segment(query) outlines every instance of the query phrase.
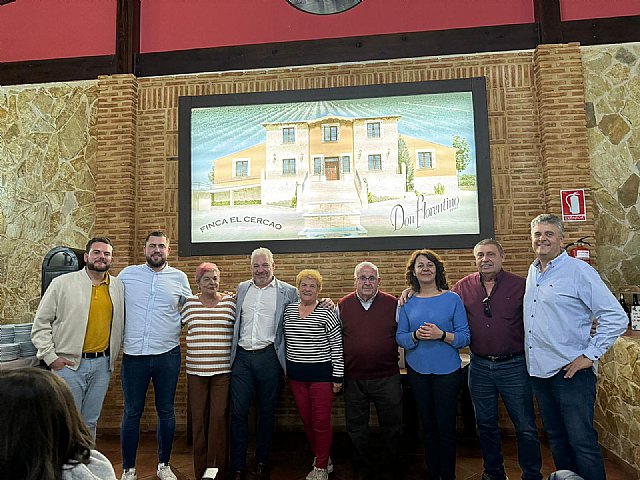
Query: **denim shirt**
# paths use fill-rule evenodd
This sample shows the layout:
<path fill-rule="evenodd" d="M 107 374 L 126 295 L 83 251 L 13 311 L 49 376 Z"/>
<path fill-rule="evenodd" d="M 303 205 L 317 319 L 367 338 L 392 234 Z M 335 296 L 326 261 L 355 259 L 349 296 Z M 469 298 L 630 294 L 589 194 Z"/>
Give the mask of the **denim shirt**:
<path fill-rule="evenodd" d="M 124 353 L 130 355 L 155 355 L 165 353 L 179 345 L 181 326 L 180 306 L 184 299 L 192 294 L 187 277 L 183 272 L 167 265 L 161 271 L 155 271 L 146 264 L 125 267 L 118 277 L 125 285 L 125 314 Z"/>
<path fill-rule="evenodd" d="M 613 295 L 606 286 L 595 269 L 585 262 L 569 256 L 564 250 L 560 255 L 548 263 L 545 271 L 541 272 L 539 259 L 529 267 L 524 302 L 525 350 L 528 369 L 531 376 L 545 378 L 553 376 L 582 354 L 594 361 L 594 373 L 597 367 L 597 361 L 626 329 L 628 321 L 627 316 Z M 597 330 L 594 336 L 589 335 L 594 317 L 598 320 Z"/>

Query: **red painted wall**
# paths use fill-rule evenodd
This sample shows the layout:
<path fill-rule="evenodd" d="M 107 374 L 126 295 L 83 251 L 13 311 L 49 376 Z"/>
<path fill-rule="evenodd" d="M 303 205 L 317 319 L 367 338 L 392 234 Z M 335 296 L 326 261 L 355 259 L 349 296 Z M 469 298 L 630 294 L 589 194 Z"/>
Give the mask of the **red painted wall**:
<path fill-rule="evenodd" d="M 561 19 L 564 21 L 611 17 L 640 15 L 640 0 L 560 0 L 561 4 Z"/>
<path fill-rule="evenodd" d="M 140 49 L 142 53 L 149 52 L 250 44 L 408 32 L 509 24 L 529 23 L 534 21 L 533 0 L 366 0 L 348 11 L 334 15 L 314 15 L 302 12 L 291 6 L 284 0 L 142 0 L 141 13 L 141 36 Z"/>
<path fill-rule="evenodd" d="M 150 52 L 342 37 L 525 23 L 534 22 L 533 0 L 367 0 L 345 13 L 326 16 L 306 14 L 292 7 L 284 0 L 141 0 L 141 53 Z M 115 54 L 116 0 L 18 0 L 0 7 L 0 62 L 4 62 Z M 640 0 L 560 0 L 562 19 L 567 20 L 634 15 L 640 15 Z"/>
<path fill-rule="evenodd" d="M 115 54 L 116 0 L 18 0 L 0 7 L 0 62 L 106 55 Z"/>

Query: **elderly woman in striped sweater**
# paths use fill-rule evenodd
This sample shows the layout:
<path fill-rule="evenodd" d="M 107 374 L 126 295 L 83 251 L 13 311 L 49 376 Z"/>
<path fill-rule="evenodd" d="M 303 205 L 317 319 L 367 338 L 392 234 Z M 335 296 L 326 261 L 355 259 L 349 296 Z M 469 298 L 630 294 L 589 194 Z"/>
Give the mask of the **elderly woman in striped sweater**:
<path fill-rule="evenodd" d="M 329 457 L 332 440 L 331 411 L 334 395 L 342 388 L 344 369 L 341 328 L 340 323 L 333 309 L 318 308 L 318 297 L 322 287 L 322 277 L 318 271 L 306 269 L 298 274 L 296 280 L 300 301 L 287 306 L 284 312 L 284 329 L 286 352 L 286 364 L 289 383 L 314 455 L 313 468 L 306 478 L 310 480 L 326 480 L 332 468 Z"/>
<path fill-rule="evenodd" d="M 227 453 L 227 435 L 226 412 L 228 402 L 231 366 L 230 361 L 230 354 L 236 307 L 235 298 L 219 292 L 220 278 L 220 271 L 214 263 L 203 263 L 196 268 L 195 280 L 199 290 L 198 294 L 187 298 L 182 310 L 182 324 L 187 326 L 186 342 L 187 346 L 186 366 L 192 422 L 194 469 L 196 478 L 202 478 L 207 467 L 218 467 L 221 475 L 225 473 Z"/>

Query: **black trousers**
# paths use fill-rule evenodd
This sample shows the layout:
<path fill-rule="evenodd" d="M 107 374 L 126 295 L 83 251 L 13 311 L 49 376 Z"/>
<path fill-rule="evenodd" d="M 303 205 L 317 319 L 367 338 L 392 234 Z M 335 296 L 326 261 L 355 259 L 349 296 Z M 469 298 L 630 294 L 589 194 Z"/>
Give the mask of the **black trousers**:
<path fill-rule="evenodd" d="M 392 376 L 369 380 L 355 380 L 345 379 L 344 388 L 345 411 L 347 431 L 352 442 L 354 451 L 354 465 L 359 472 L 369 474 L 374 464 L 387 468 L 392 468 L 397 464 L 398 446 L 402 430 L 402 390 L 400 374 Z M 379 427 L 382 452 L 376 452 L 377 463 L 372 461 L 374 457 L 370 450 L 370 406 L 372 402 L 375 406 Z"/>
<path fill-rule="evenodd" d="M 455 480 L 456 450 L 456 423 L 458 399 L 463 379 L 460 369 L 448 374 L 421 374 L 408 367 L 408 378 L 422 422 L 425 460 L 428 472 L 427 479 Z"/>

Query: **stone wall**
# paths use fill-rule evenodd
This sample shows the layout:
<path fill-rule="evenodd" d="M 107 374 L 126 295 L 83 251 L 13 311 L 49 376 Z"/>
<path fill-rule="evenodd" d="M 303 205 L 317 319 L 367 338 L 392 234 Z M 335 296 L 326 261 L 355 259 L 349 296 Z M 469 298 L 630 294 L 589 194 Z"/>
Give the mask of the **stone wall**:
<path fill-rule="evenodd" d="M 95 220 L 95 184 L 97 141 L 96 119 L 98 98 L 97 81 L 0 88 L 0 323 L 24 323 L 32 320 L 40 298 L 40 276 L 42 260 L 47 251 L 54 246 L 64 245 L 83 249 L 93 229 Z"/>
<path fill-rule="evenodd" d="M 598 392 L 595 413 L 595 424 L 598 430 L 600 443 L 608 450 L 634 468 L 640 478 L 640 338 L 621 337 L 605 355 L 602 360 L 599 370 Z"/>
<path fill-rule="evenodd" d="M 596 237 L 599 272 L 614 291 L 640 292 L 640 206 L 639 202 L 640 170 L 640 43 L 606 46 L 582 47 L 582 60 L 584 69 L 588 140 L 591 165 L 596 224 Z"/>
<path fill-rule="evenodd" d="M 639 204 L 640 166 L 640 43 L 587 47 L 581 49 L 584 74 L 587 127 L 594 203 L 595 233 L 599 273 L 615 292 L 640 292 L 640 208 Z M 595 419 L 602 445 L 640 473 L 640 338 L 623 337 L 619 339 L 601 361 Z"/>

